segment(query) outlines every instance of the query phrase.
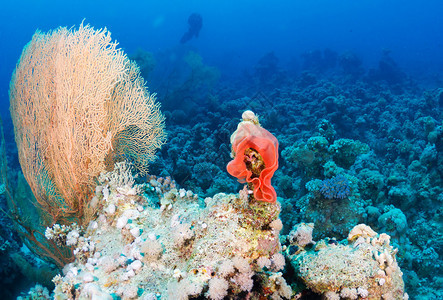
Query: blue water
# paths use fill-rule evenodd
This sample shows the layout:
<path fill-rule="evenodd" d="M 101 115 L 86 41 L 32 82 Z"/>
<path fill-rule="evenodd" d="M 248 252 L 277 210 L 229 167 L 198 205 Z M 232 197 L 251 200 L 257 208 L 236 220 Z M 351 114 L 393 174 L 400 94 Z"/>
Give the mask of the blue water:
<path fill-rule="evenodd" d="M 0 38 L 2 45 L 0 62 L 1 102 L 7 104 L 7 92 L 10 75 L 23 47 L 37 29 L 45 31 L 61 26 L 71 27 L 79 24 L 83 19 L 96 28 L 107 27 L 127 53 L 131 53 L 139 47 L 152 52 L 162 51 L 178 46 L 178 42 L 187 27 L 187 18 L 193 11 L 203 15 L 203 27 L 199 38 L 190 41 L 209 64 L 217 66 L 227 76 L 238 73 L 254 64 L 263 54 L 273 50 L 281 61 L 282 65 L 286 65 L 306 51 L 330 48 L 340 53 L 349 49 L 360 55 L 366 66 L 373 66 L 379 58 L 383 49 L 390 49 L 394 58 L 405 69 L 410 69 L 418 72 L 425 71 L 441 72 L 443 61 L 443 22 L 441 16 L 443 4 L 440 0 L 419 1 L 347 0 L 338 2 L 330 0 L 302 1 L 207 1 L 127 1 L 123 2 L 101 1 L 3 1 L 0 13 Z"/>
<path fill-rule="evenodd" d="M 405 273 L 406 289 L 414 299 L 431 299 L 441 292 L 440 279 L 433 277 L 442 271 L 441 208 L 443 200 L 442 120 L 443 86 L 443 0 L 416 1 L 410 0 L 363 0 L 213 1 L 204 0 L 180 1 L 27 1 L 3 1 L 0 7 L 0 114 L 4 122 L 10 167 L 15 171 L 19 170 L 9 112 L 8 89 L 11 75 L 23 49 L 37 29 L 46 32 L 59 26 L 76 27 L 83 21 L 97 29 L 106 27 L 125 52 L 132 58 L 140 50 L 151 53 L 156 61 L 154 69 L 144 73 L 150 92 L 156 92 L 166 117 L 168 143 L 159 153 L 159 160 L 150 168 L 155 175 L 172 177 L 179 185 L 205 196 L 218 192 L 237 192 L 240 188 L 224 169 L 229 160 L 229 137 L 244 109 L 253 109 L 260 117 L 263 125 L 279 139 L 281 156 L 280 167 L 274 178 L 279 201 L 293 205 L 297 211 L 302 205 L 298 200 L 310 195 L 305 186 L 312 180 L 327 180 L 337 174 L 325 174 L 322 169 L 327 161 L 335 161 L 351 180 L 342 198 L 349 196 L 370 201 L 363 204 L 356 202 L 350 205 L 350 214 L 357 206 L 366 211 L 366 215 L 350 216 L 349 222 L 367 222 L 378 232 L 386 231 L 393 236 L 394 244 L 400 248 L 400 264 Z M 372 156 L 349 161 L 332 155 L 303 167 L 296 155 L 312 136 L 323 136 L 331 145 L 342 137 L 368 144 Z M 407 220 L 407 231 L 397 232 L 371 214 L 377 207 L 379 216 L 400 208 Z M 207 74 L 201 78 L 190 80 L 191 71 L 184 61 L 190 52 L 200 55 Z M 179 43 L 188 28 L 188 16 L 197 12 L 203 20 L 199 34 L 185 43 Z M 295 216 L 283 211 L 282 218 L 287 230 L 297 222 L 314 221 L 323 212 L 315 211 Z M 345 235 L 337 226 L 335 231 L 324 228 L 323 234 Z M 368 184 L 368 177 L 379 183 Z M 344 231 L 353 224 L 342 224 Z M 368 152 L 356 150 L 357 156 Z M 212 82 L 207 75 L 215 76 Z M 360 195 L 355 195 L 356 185 Z"/>

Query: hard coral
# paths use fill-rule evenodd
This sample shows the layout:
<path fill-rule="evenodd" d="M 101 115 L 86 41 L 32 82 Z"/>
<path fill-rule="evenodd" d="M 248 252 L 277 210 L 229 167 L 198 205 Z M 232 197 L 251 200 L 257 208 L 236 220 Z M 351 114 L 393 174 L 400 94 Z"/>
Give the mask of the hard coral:
<path fill-rule="evenodd" d="M 237 177 L 239 182 L 252 184 L 254 197 L 257 200 L 268 202 L 275 202 L 277 197 L 275 190 L 271 184 L 271 179 L 278 166 L 278 141 L 269 131 L 259 126 L 258 121 L 254 122 L 250 116 L 253 112 L 248 111 L 243 114 L 243 121 L 239 124 L 237 129 L 231 137 L 232 149 L 235 154 L 234 158 L 227 166 L 227 170 L 232 176 Z"/>
<path fill-rule="evenodd" d="M 336 199 L 343 199 L 348 197 L 351 193 L 350 185 L 349 181 L 345 176 L 340 174 L 341 175 L 337 175 L 330 179 L 326 179 L 322 181 L 322 185 L 320 190 L 324 197 L 331 199 L 335 198 Z"/>
<path fill-rule="evenodd" d="M 359 224 L 351 230 L 347 242 L 331 243 L 329 239 L 320 240 L 311 248 L 287 254 L 301 281 L 313 292 L 322 295 L 327 299 L 407 299 L 407 295 L 404 291 L 404 284 L 401 271 L 397 263 L 396 254 L 398 250 L 390 245 L 390 237 L 384 233 L 378 234 L 365 224 Z"/>
<path fill-rule="evenodd" d="M 192 298 L 207 299 L 278 299 L 277 294 L 290 299 L 291 289 L 277 271 L 283 268 L 285 260 L 281 252 L 279 233 L 282 226 L 278 218 L 280 207 L 279 203 L 269 203 L 258 201 L 249 202 L 247 196 L 242 198 L 237 195 L 218 194 L 204 200 L 205 207 L 193 192 L 174 188 L 165 192 L 155 190 L 159 182 L 152 180 L 148 186 L 128 186 L 141 194 L 137 195 L 119 194 L 119 182 L 113 181 L 101 182 L 109 188 L 97 188 L 97 197 L 115 207 L 112 215 L 105 210 L 106 206 L 100 206 L 98 216 L 79 238 L 94 245 L 94 249 L 87 248 L 89 256 L 85 260 L 77 254 L 75 262 L 65 267 L 65 277 L 59 276 L 55 279 L 55 299 L 135 299 L 168 299 L 175 300 Z M 111 178 L 120 171 L 117 165 L 116 169 L 105 177 Z M 107 198 L 103 200 L 105 191 Z"/>

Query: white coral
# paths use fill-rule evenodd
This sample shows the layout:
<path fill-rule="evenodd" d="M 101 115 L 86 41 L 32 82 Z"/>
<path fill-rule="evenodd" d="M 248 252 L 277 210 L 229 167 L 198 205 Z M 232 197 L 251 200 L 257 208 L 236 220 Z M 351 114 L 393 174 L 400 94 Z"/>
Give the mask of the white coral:
<path fill-rule="evenodd" d="M 209 288 L 208 292 L 210 299 L 215 300 L 222 300 L 227 295 L 228 291 L 229 283 L 225 280 L 226 279 L 214 277 L 216 278 L 212 278 L 209 282 Z"/>
<path fill-rule="evenodd" d="M 144 254 L 143 259 L 144 261 L 149 262 L 156 261 L 161 255 L 163 251 L 162 245 L 159 241 L 150 239 L 147 239 L 141 246 L 141 252 Z"/>
<path fill-rule="evenodd" d="M 271 257 L 272 265 L 274 271 L 278 271 L 283 269 L 285 265 L 285 259 L 282 253 L 276 253 Z"/>
<path fill-rule="evenodd" d="M 322 299 L 329 300 L 340 300 L 340 296 L 336 293 L 332 291 L 327 291 L 329 292 L 324 293 Z"/>
<path fill-rule="evenodd" d="M 364 288 L 360 287 L 357 290 L 358 295 L 362 298 L 367 298 L 369 294 L 368 290 Z"/>
<path fill-rule="evenodd" d="M 356 300 L 358 297 L 357 289 L 353 288 L 348 288 L 346 287 L 341 290 L 340 295 L 343 298 L 352 300 Z"/>
<path fill-rule="evenodd" d="M 348 241 L 354 241 L 360 237 L 366 238 L 370 237 L 369 238 L 375 237 L 377 234 L 375 231 L 371 229 L 372 228 L 365 224 L 358 224 L 351 230 L 348 236 Z"/>
<path fill-rule="evenodd" d="M 237 256 L 232 259 L 232 260 L 236 269 L 240 272 L 243 273 L 249 273 L 251 270 L 251 268 L 248 261 L 242 257 Z"/>
<path fill-rule="evenodd" d="M 232 273 L 234 273 L 235 269 L 234 268 L 234 264 L 231 259 L 227 259 L 222 262 L 219 267 L 218 272 L 221 276 L 225 277 Z"/>
<path fill-rule="evenodd" d="M 312 236 L 314 225 L 313 223 L 302 223 L 295 226 L 294 227 L 289 234 L 288 238 L 290 243 L 298 246 L 303 247 L 312 242 L 313 242 L 312 237 Z"/>
<path fill-rule="evenodd" d="M 271 260 L 268 258 L 264 256 L 262 256 L 258 258 L 256 262 L 259 267 L 263 269 L 264 267 L 269 268 L 271 265 Z"/>
<path fill-rule="evenodd" d="M 70 246 L 75 245 L 77 244 L 78 240 L 78 239 L 80 235 L 78 231 L 79 230 L 71 230 L 67 235 L 66 245 Z"/>
<path fill-rule="evenodd" d="M 175 230 L 173 234 L 173 239 L 177 247 L 181 247 L 184 243 L 192 238 L 194 234 L 190 227 L 192 227 L 188 224 L 184 223 L 176 226 Z"/>

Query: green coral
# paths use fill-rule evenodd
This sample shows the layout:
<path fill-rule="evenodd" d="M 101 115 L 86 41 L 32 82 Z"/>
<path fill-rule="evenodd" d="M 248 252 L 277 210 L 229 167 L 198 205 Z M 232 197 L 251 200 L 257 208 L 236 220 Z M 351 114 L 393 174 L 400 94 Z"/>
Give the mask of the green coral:
<path fill-rule="evenodd" d="M 340 139 L 335 141 L 329 148 L 329 152 L 331 153 L 333 158 L 337 165 L 344 168 L 348 168 L 352 166 L 355 162 L 357 157 L 362 154 L 368 153 L 370 149 L 368 145 L 357 140 L 347 139 Z"/>

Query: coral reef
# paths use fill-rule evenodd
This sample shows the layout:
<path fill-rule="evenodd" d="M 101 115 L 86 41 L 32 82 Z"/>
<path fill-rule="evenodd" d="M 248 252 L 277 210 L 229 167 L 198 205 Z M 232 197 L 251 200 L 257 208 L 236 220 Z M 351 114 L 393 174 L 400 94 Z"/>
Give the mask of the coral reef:
<path fill-rule="evenodd" d="M 390 237 L 384 233 L 378 234 L 367 225 L 359 224 L 350 231 L 347 241 L 338 243 L 336 240 L 327 238 L 311 244 L 300 244 L 298 239 L 289 239 L 289 244 L 287 248 L 288 257 L 298 276 L 305 286 L 305 288 L 323 296 L 324 299 L 408 299 L 408 295 L 404 291 L 403 275 L 396 261 L 397 250 L 390 245 Z M 309 230 L 304 233 L 309 235 Z M 293 250 L 294 246 L 298 250 Z"/>
<path fill-rule="evenodd" d="M 278 218 L 280 210 L 280 204 L 249 200 L 247 194 L 234 195 L 218 194 L 203 201 L 190 191 L 172 189 L 163 193 L 156 184 L 133 185 L 131 174 L 125 166 L 119 164 L 112 173 L 102 173 L 100 185 L 96 189 L 96 196 L 104 205 L 96 220 L 92 221 L 86 231 L 77 238 L 75 253 L 76 261 L 64 267 L 64 276 L 54 278 L 56 299 L 89 298 L 112 299 L 112 297 L 153 299 L 158 296 L 164 299 L 186 299 L 200 295 L 212 299 L 222 299 L 226 296 L 257 297 L 290 298 L 291 290 L 280 272 L 285 264 L 279 240 L 279 233 L 283 225 Z"/>
<path fill-rule="evenodd" d="M 77 261 L 64 270 L 78 269 L 59 278 L 58 295 L 65 297 L 69 292 L 107 296 L 155 298 L 159 292 L 165 298 L 195 297 L 216 299 L 243 297 L 264 291 L 266 296 L 288 298 L 288 284 L 296 292 L 294 297 L 341 299 L 389 297 L 388 287 L 398 292 L 393 298 L 402 299 L 404 290 L 414 299 L 441 299 L 443 238 L 441 233 L 443 193 L 443 125 L 442 120 L 443 90 L 440 83 L 414 80 L 385 52 L 372 70 L 365 69 L 367 62 L 352 52 L 336 53 L 332 50 L 307 51 L 301 58 L 302 70 L 292 69 L 275 53 L 269 52 L 235 81 L 226 74 L 204 63 L 216 63 L 194 49 L 183 48 L 149 53 L 138 52 L 133 57 L 139 61 L 150 88 L 158 92 L 166 120 L 169 140 L 150 167 L 151 176 L 138 178 L 140 186 L 103 178 L 93 198 L 99 205 L 100 216 L 95 229 L 91 227 L 67 232 L 75 244 Z M 279 167 L 272 180 L 281 212 L 278 219 L 275 211 L 267 226 L 261 228 L 269 203 L 253 203 L 247 188 L 233 196 L 241 187 L 225 170 L 231 154 L 229 138 L 238 125 L 238 114 L 249 108 L 260 114 L 260 124 L 278 138 L 280 154 Z M 275 271 L 283 262 L 278 250 L 256 258 L 241 252 L 250 269 L 241 264 L 241 255 L 222 257 L 224 252 L 215 252 L 213 261 L 201 259 L 194 249 L 227 240 L 225 245 L 231 245 L 237 237 L 249 242 L 243 234 L 235 234 L 238 227 L 232 219 L 235 214 L 241 228 L 251 229 L 248 224 L 257 226 L 256 232 L 279 231 L 287 263 L 284 269 Z M 23 176 L 15 174 L 10 184 L 18 189 L 13 196 L 26 200 Z M 234 233 L 228 234 L 228 227 L 208 215 L 212 208 L 233 225 Z M 377 273 L 372 280 L 364 269 L 348 282 L 346 278 L 363 265 Z M 360 223 L 368 224 L 373 230 L 357 227 L 355 238 L 347 240 L 348 233 Z M 305 267 L 312 267 L 325 276 L 323 282 L 317 280 Z M 401 288 L 399 268 L 391 269 L 396 261 L 403 272 L 405 287 Z M 268 249 L 276 240 L 266 240 L 259 243 Z M 13 255 L 18 264 L 24 261 L 22 252 Z M 390 236 L 389 243 L 378 244 L 385 233 Z M 8 159 L 14 162 L 15 150 L 10 146 Z M 32 207 L 23 207 L 24 215 L 32 215 Z M 94 274 L 89 283 L 82 276 L 88 273 Z M 140 278 L 152 279 L 153 288 Z M 203 226 L 214 228 L 213 232 L 205 233 Z M 12 242 L 6 229 L 3 239 Z M 5 262 L 9 269 L 16 268 L 12 262 Z M 102 278 L 110 278 L 108 284 L 102 284 Z M 126 293 L 120 288 L 124 284 L 129 289 Z M 299 269 L 298 260 L 304 264 L 304 269 Z M 21 271 L 30 274 L 28 265 Z M 166 258 L 177 266 L 165 264 Z M 29 222 L 37 223 L 38 219 L 30 218 Z M 10 167 L 16 172 L 17 162 Z M 347 261 L 346 254 L 356 260 Z M 178 213 L 178 222 L 171 217 Z M 6 260 L 10 252 L 3 251 Z M 390 282 L 387 272 L 394 276 Z"/>

